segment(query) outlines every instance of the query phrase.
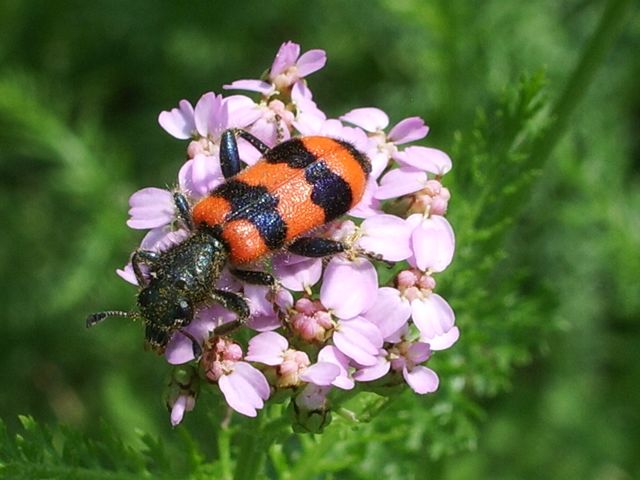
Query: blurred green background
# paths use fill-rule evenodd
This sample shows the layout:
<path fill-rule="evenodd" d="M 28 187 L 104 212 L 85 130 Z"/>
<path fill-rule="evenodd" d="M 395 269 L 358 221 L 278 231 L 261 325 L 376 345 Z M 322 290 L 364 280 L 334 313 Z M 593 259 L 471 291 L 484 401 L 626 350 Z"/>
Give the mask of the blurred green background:
<path fill-rule="evenodd" d="M 171 430 L 161 398 L 167 366 L 152 354 L 143 352 L 141 326 L 113 320 L 89 332 L 83 326 L 86 313 L 109 308 L 130 309 L 136 292 L 115 275 L 140 237 L 125 226 L 128 195 L 143 186 L 172 185 L 186 145 L 168 136 L 157 124 L 157 114 L 185 98 L 195 101 L 201 94 L 241 78 L 256 78 L 269 66 L 281 42 L 288 40 L 328 51 L 328 66 L 308 79 L 318 105 L 332 117 L 359 106 L 379 106 L 395 121 L 418 114 L 432 127 L 427 144 L 451 152 L 458 135 L 472 137 L 479 111 L 492 112 L 506 90 L 524 74 L 544 73 L 551 103 L 561 96 L 608 2 L 586 0 L 472 1 L 371 0 L 298 2 L 148 1 L 103 1 L 0 0 L 0 307 L 0 415 L 12 433 L 19 430 L 17 414 L 29 414 L 45 424 L 66 424 L 99 438 L 101 418 L 126 440 L 136 443 L 136 428 L 159 436 L 172 445 L 181 435 Z M 637 5 L 624 9 L 625 24 L 612 33 L 612 45 L 589 83 L 568 94 L 580 100 L 550 155 L 539 159 L 540 173 L 510 238 L 509 261 L 528 270 L 519 289 L 539 296 L 545 308 L 529 312 L 525 354 L 498 387 L 473 398 L 480 406 L 477 438 L 460 445 L 454 457 L 420 454 L 421 446 L 394 471 L 392 455 L 376 460 L 403 478 L 434 478 L 570 478 L 625 479 L 640 476 L 640 192 L 640 18 Z M 205 440 L 211 433 L 204 411 L 196 411 L 185 422 L 194 436 Z M 460 299 L 448 298 L 458 311 L 462 335 L 477 320 Z M 455 228 L 456 203 L 473 203 L 464 190 L 453 190 L 450 209 Z M 454 158 L 454 170 L 464 171 L 466 158 Z M 353 470 L 349 478 L 368 478 L 365 467 L 359 475 Z M 510 315 L 507 303 L 497 317 Z"/>

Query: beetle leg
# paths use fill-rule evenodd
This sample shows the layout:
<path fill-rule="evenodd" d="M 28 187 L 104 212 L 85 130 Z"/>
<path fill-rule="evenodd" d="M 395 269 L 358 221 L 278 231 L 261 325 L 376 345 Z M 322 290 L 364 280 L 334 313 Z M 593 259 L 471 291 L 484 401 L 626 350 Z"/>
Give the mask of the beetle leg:
<path fill-rule="evenodd" d="M 217 327 L 213 330 L 214 335 L 222 335 L 230 333 L 245 324 L 250 315 L 250 310 L 246 301 L 243 297 L 236 293 L 224 290 L 216 289 L 211 292 L 212 300 L 216 303 L 236 314 L 236 319 L 232 321 Z"/>
<path fill-rule="evenodd" d="M 131 261 L 132 265 L 139 287 L 143 287 L 147 284 L 147 280 L 144 276 L 140 267 L 143 263 L 153 268 L 154 263 L 159 260 L 160 256 L 158 252 L 147 250 L 136 250 L 132 256 Z"/>
<path fill-rule="evenodd" d="M 345 243 L 339 241 L 317 237 L 300 237 L 287 247 L 290 252 L 302 256 L 316 258 L 328 256 L 343 252 L 348 248 Z"/>
<path fill-rule="evenodd" d="M 233 133 L 247 141 L 263 155 L 266 155 L 269 151 L 271 147 L 268 146 L 258 138 L 252 134 L 244 130 L 240 129 L 234 129 Z"/>
<path fill-rule="evenodd" d="M 230 273 L 237 277 L 239 279 L 249 284 L 255 285 L 270 286 L 272 287 L 276 285 L 276 281 L 274 277 L 270 274 L 266 272 L 260 271 L 245 270 L 235 269 L 230 269 Z"/>
<path fill-rule="evenodd" d="M 179 192 L 174 192 L 173 197 L 175 206 L 178 212 L 178 216 L 189 230 L 193 230 L 193 223 L 191 211 L 191 208 L 187 199 L 183 193 Z"/>
<path fill-rule="evenodd" d="M 239 173 L 243 167 L 238 153 L 237 138 L 238 136 L 246 140 L 253 146 L 263 155 L 264 155 L 271 149 L 259 139 L 250 133 L 240 129 L 230 129 L 223 132 L 221 137 L 220 152 L 220 163 L 223 176 L 227 179 Z"/>
<path fill-rule="evenodd" d="M 178 330 L 180 334 L 181 334 L 188 338 L 192 343 L 192 349 L 195 359 L 197 360 L 201 357 L 203 352 L 202 347 L 199 342 L 192 334 L 185 330 L 180 329 L 182 330 Z"/>
<path fill-rule="evenodd" d="M 224 177 L 227 179 L 239 173 L 242 167 L 238 151 L 237 141 L 235 135 L 234 130 L 225 130 L 221 136 L 220 153 L 220 159 L 221 169 Z"/>

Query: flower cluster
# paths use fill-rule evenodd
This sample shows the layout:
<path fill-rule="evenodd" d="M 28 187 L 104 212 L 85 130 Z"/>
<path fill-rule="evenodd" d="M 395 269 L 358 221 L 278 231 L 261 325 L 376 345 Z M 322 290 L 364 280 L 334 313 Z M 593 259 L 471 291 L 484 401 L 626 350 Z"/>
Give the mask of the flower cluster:
<path fill-rule="evenodd" d="M 346 243 L 348 250 L 325 261 L 278 251 L 259 266 L 272 272 L 278 283 L 277 289 L 246 284 L 224 273 L 217 287 L 242 294 L 251 307 L 251 318 L 247 326 L 255 332 L 246 344 L 229 336 L 215 336 L 211 333 L 218 326 L 233 319 L 234 315 L 217 305 L 202 309 L 184 331 L 175 333 L 164 354 L 168 362 L 177 366 L 197 360 L 199 382 L 182 381 L 180 385 L 217 384 L 229 406 L 238 412 L 252 417 L 276 391 L 290 392 L 298 411 L 327 410 L 332 390 L 405 383 L 422 395 L 437 390 L 439 378 L 427 365 L 434 352 L 453 346 L 459 335 L 451 307 L 436 291 L 436 276 L 450 265 L 454 251 L 454 233 L 445 216 L 450 195 L 441 178 L 451 169 L 451 160 L 444 152 L 424 146 L 405 146 L 427 136 L 428 128 L 420 117 L 408 117 L 389 129 L 389 117 L 378 108 L 357 108 L 337 118 L 329 118 L 317 106 L 304 78 L 323 67 L 327 59 L 323 50 L 312 50 L 300 55 L 300 46 L 289 41 L 281 46 L 271 67 L 263 79 L 234 81 L 224 89 L 258 92 L 258 101 L 243 95 L 204 94 L 194 106 L 186 100 L 159 115 L 160 126 L 175 138 L 187 141 L 187 160 L 178 173 L 178 189 L 194 204 L 223 181 L 219 157 L 221 133 L 230 128 L 245 129 L 269 146 L 298 135 L 323 135 L 348 141 L 371 160 L 372 170 L 363 199 L 345 218 L 328 224 L 314 234 Z M 142 249 L 160 251 L 185 239 L 189 234 L 178 220 L 171 191 L 148 187 L 131 195 L 129 227 L 150 230 L 140 244 Z M 197 390 L 180 386 L 169 401 L 174 426 L 194 406 Z M 242 161 L 252 166 L 261 156 L 246 140 L 239 139 L 238 147 Z M 376 266 L 397 272 L 390 281 L 381 285 Z M 118 272 L 126 281 L 137 283 L 130 264 Z M 202 357 L 194 358 L 193 339 L 202 344 Z"/>

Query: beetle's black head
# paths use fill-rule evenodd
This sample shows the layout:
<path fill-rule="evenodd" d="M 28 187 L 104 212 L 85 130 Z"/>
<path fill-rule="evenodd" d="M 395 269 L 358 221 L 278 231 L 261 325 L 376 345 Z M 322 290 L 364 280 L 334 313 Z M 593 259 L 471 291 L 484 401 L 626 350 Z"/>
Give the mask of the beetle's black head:
<path fill-rule="evenodd" d="M 173 282 L 164 277 L 163 279 L 153 280 L 144 288 L 140 292 L 138 296 L 138 304 L 141 316 L 146 320 L 145 337 L 150 347 L 159 353 L 163 352 L 173 331 L 177 330 L 187 325 L 192 321 L 194 314 L 194 305 L 189 292 L 182 287 L 182 282 Z"/>

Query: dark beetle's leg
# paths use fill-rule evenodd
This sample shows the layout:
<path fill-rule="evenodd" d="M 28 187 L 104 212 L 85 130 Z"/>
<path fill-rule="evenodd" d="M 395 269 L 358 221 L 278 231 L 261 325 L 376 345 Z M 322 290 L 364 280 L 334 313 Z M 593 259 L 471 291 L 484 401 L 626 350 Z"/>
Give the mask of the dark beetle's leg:
<path fill-rule="evenodd" d="M 185 330 L 179 330 L 179 332 L 190 340 L 191 340 L 192 344 L 192 350 L 194 354 L 195 360 L 199 359 L 202 355 L 202 347 L 198 341 L 192 334 Z"/>
<path fill-rule="evenodd" d="M 358 248 L 355 251 L 358 256 L 364 257 L 372 261 L 382 262 L 389 268 L 393 267 L 396 263 L 385 259 L 384 259 L 382 255 L 374 252 L 368 251 L 363 250 Z"/>
<path fill-rule="evenodd" d="M 293 242 L 288 248 L 291 252 L 302 256 L 318 258 L 319 257 L 325 257 L 346 251 L 350 248 L 343 242 L 317 237 L 302 237 Z M 389 261 L 384 260 L 380 254 L 374 253 L 357 248 L 353 251 L 357 256 L 361 256 L 374 261 L 382 261 L 389 267 L 395 264 Z"/>
<path fill-rule="evenodd" d="M 230 129 L 223 132 L 221 137 L 220 154 L 221 169 L 224 177 L 229 178 L 235 175 L 241 171 L 242 167 L 241 161 L 239 155 L 236 137 L 239 136 L 247 141 L 264 155 L 269 151 L 269 147 L 252 134 L 240 129 Z"/>
<path fill-rule="evenodd" d="M 174 192 L 173 197 L 176 208 L 178 212 L 179 217 L 187 228 L 190 230 L 193 230 L 193 222 L 191 212 L 191 208 L 188 201 L 184 195 L 180 192 Z"/>
<path fill-rule="evenodd" d="M 262 155 L 266 155 L 270 149 L 267 145 L 255 136 L 248 132 L 244 130 L 238 129 L 234 130 L 234 134 L 244 139 L 257 149 Z"/>
<path fill-rule="evenodd" d="M 317 237 L 303 237 L 296 240 L 286 248 L 291 252 L 302 256 L 316 258 L 328 256 L 343 252 L 348 248 L 343 242 Z"/>
<path fill-rule="evenodd" d="M 266 272 L 248 270 L 230 269 L 230 273 L 231 273 L 239 279 L 249 284 L 256 285 L 271 286 L 275 286 L 276 282 L 274 276 Z"/>
<path fill-rule="evenodd" d="M 137 280 L 140 287 L 144 287 L 147 283 L 141 270 L 140 265 L 144 264 L 148 265 L 152 267 L 155 262 L 160 258 L 160 254 L 157 252 L 146 250 L 136 250 L 133 255 L 131 259 L 132 266 Z"/>
<path fill-rule="evenodd" d="M 239 173 L 242 167 L 239 156 L 236 138 L 233 130 L 225 130 L 221 136 L 220 153 L 220 160 L 222 173 L 225 178 L 229 178 Z"/>
<path fill-rule="evenodd" d="M 238 294 L 230 291 L 216 289 L 211 292 L 211 296 L 214 302 L 236 314 L 236 319 L 228 323 L 221 325 L 214 329 L 214 335 L 223 335 L 233 331 L 245 324 L 250 315 L 250 309 L 245 299 Z"/>

